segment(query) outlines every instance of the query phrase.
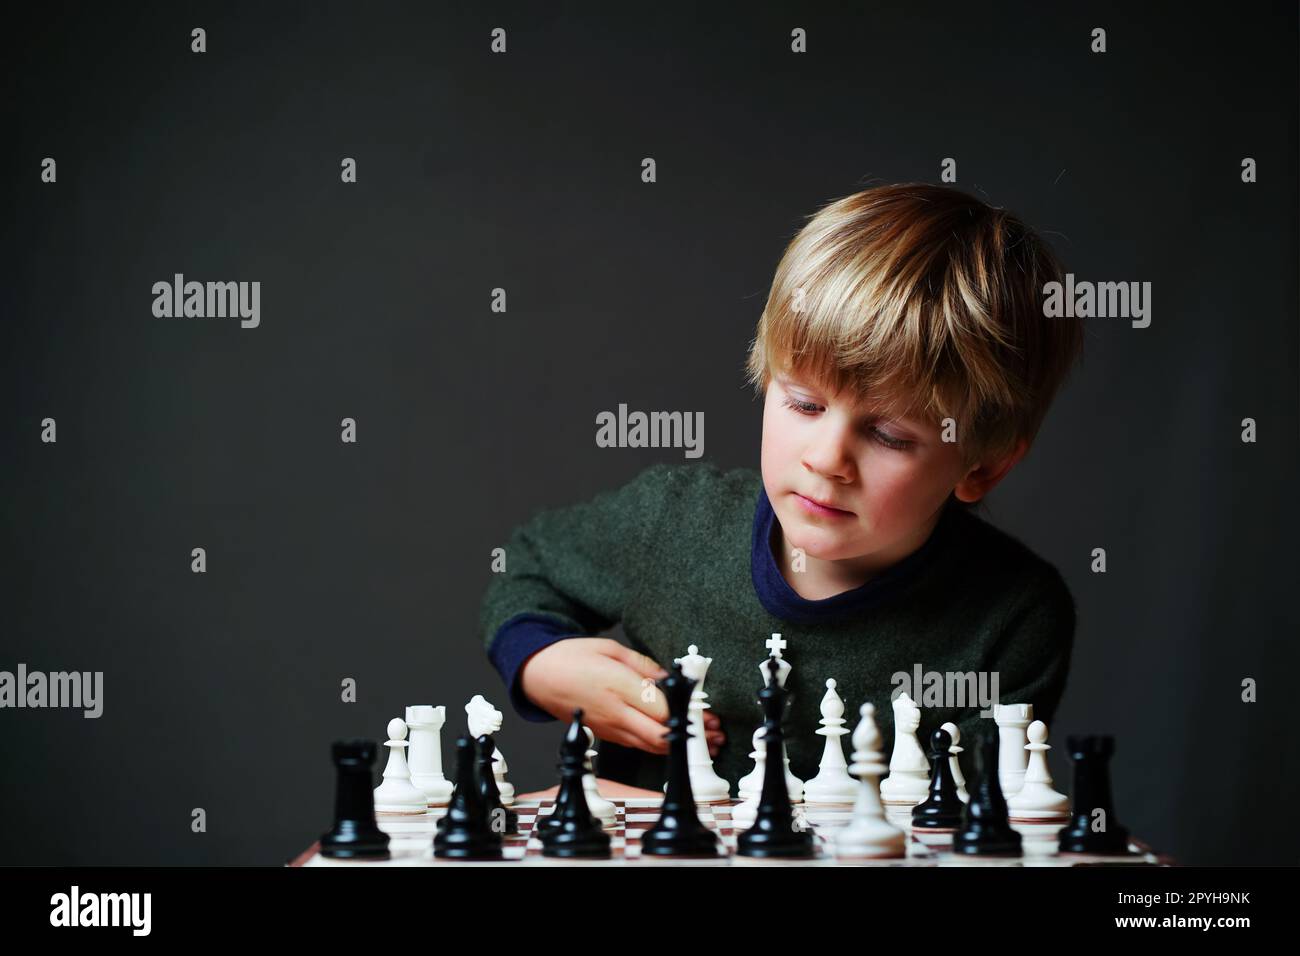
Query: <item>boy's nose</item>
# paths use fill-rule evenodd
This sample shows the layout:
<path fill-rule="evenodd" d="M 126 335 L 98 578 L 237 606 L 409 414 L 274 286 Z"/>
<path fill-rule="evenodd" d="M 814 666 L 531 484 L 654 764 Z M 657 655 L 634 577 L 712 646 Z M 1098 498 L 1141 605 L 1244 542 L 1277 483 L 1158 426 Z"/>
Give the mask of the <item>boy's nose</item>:
<path fill-rule="evenodd" d="M 803 465 L 828 480 L 849 480 L 854 466 L 852 451 L 854 439 L 853 422 L 848 418 L 828 410 L 815 424 L 802 457 Z"/>
<path fill-rule="evenodd" d="M 846 482 L 850 480 L 854 466 L 853 459 L 845 442 L 836 440 L 826 440 L 809 447 L 803 456 L 802 463 L 807 469 L 827 481 Z"/>

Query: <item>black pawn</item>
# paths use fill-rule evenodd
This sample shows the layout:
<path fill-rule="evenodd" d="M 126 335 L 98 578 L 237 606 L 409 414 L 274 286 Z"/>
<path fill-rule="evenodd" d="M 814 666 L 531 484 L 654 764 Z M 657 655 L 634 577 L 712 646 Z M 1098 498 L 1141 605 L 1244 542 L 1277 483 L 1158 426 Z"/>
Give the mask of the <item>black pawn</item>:
<path fill-rule="evenodd" d="M 914 828 L 934 830 L 955 830 L 961 826 L 965 805 L 960 799 L 950 765 L 951 734 L 942 729 L 936 729 L 931 737 L 931 754 L 932 772 L 929 797 L 912 809 L 912 824 Z"/>
<path fill-rule="evenodd" d="M 611 841 L 600 823 L 590 812 L 583 786 L 588 739 L 581 723 L 582 709 L 577 709 L 560 748 L 560 765 L 561 781 L 554 810 L 542 831 L 543 856 L 558 858 L 611 858 Z"/>
<path fill-rule="evenodd" d="M 1063 852 L 1120 855 L 1130 853 L 1128 831 L 1115 817 L 1109 773 L 1109 763 L 1114 751 L 1114 738 L 1110 736 L 1069 736 L 1067 740 L 1068 751 L 1074 766 L 1071 814 L 1071 821 L 1059 832 L 1059 851 Z"/>
<path fill-rule="evenodd" d="M 1022 836 L 1010 826 L 1006 801 L 1001 789 L 998 773 L 998 759 L 999 739 L 996 731 L 985 731 L 980 737 L 977 747 L 977 785 L 970 795 L 970 801 L 966 806 L 961 828 L 953 837 L 953 852 L 981 856 L 1020 856 L 1022 852 Z"/>
<path fill-rule="evenodd" d="M 374 812 L 372 768 L 376 758 L 377 748 L 373 740 L 348 740 L 333 743 L 331 752 L 337 775 L 334 821 L 332 829 L 320 838 L 320 852 L 323 857 L 342 859 L 389 859 L 389 835 L 378 828 Z"/>
<path fill-rule="evenodd" d="M 499 834 L 518 834 L 518 814 L 502 803 L 493 768 L 495 747 L 494 738 L 490 735 L 484 734 L 477 738 L 479 791 L 490 827 Z"/>
<path fill-rule="evenodd" d="M 682 673 L 680 662 L 674 662 L 668 675 L 656 683 L 666 697 L 669 713 L 667 737 L 669 745 L 666 791 L 659 819 L 641 836 L 642 855 L 684 857 L 717 857 L 721 851 L 719 836 L 700 821 L 690 780 L 688 750 L 689 730 L 688 707 L 696 682 Z"/>
<path fill-rule="evenodd" d="M 784 770 L 783 734 L 781 724 L 786 702 L 786 695 L 777 678 L 778 666 L 774 656 L 767 663 L 770 679 L 757 695 L 764 714 L 764 740 L 767 761 L 754 823 L 737 837 L 737 853 L 742 856 L 766 858 L 807 858 L 816 855 L 812 831 L 795 826 Z"/>
<path fill-rule="evenodd" d="M 456 785 L 446 814 L 440 822 L 433 841 L 435 858 L 464 860 L 491 860 L 503 858 L 501 835 L 491 829 L 476 777 L 476 758 L 473 744 L 468 737 L 460 737 L 456 744 Z"/>

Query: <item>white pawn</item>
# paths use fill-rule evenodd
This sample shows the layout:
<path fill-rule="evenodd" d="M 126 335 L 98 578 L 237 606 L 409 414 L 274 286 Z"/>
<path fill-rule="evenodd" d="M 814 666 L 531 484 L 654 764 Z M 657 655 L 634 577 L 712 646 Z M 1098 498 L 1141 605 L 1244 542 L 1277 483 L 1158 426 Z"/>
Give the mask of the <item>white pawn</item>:
<path fill-rule="evenodd" d="M 593 759 L 598 753 L 593 749 L 595 740 L 593 731 L 584 725 L 583 730 L 588 738 L 588 748 L 585 754 L 585 771 L 582 782 L 588 808 L 591 814 L 599 820 L 604 827 L 611 827 L 615 825 L 617 816 L 617 807 L 600 795 L 594 769 Z"/>
<path fill-rule="evenodd" d="M 454 788 L 453 784 L 445 778 L 442 765 L 441 742 L 441 730 L 445 722 L 445 706 L 415 705 L 406 707 L 406 720 L 409 730 L 409 743 L 408 760 L 412 783 L 426 793 L 429 806 L 443 806 L 448 804 Z"/>
<path fill-rule="evenodd" d="M 752 739 L 752 750 L 748 757 L 755 762 L 754 769 L 738 781 L 738 795 L 742 801 L 748 800 L 757 796 L 761 791 L 763 777 L 765 772 L 766 756 L 766 748 L 762 746 L 764 731 L 761 726 L 754 733 Z"/>
<path fill-rule="evenodd" d="M 860 709 L 860 720 L 852 735 L 853 761 L 849 771 L 859 778 L 857 797 L 850 823 L 836 834 L 833 845 L 834 856 L 841 858 L 891 858 L 905 856 L 907 836 L 903 831 L 889 823 L 886 818 L 878 787 L 879 776 L 887 770 L 880 750 L 881 736 L 874 718 L 874 705 L 865 702 Z"/>
<path fill-rule="evenodd" d="M 1005 797 L 1009 798 L 1019 791 L 1023 785 L 1027 763 L 1026 742 L 1026 728 L 1033 719 L 1033 709 L 1031 704 L 995 705 L 994 717 L 999 733 L 999 763 L 998 768 L 999 782 Z"/>
<path fill-rule="evenodd" d="M 965 749 L 958 745 L 961 738 L 959 729 L 955 723 L 946 722 L 941 725 L 942 729 L 949 733 L 951 740 L 949 764 L 956 785 L 959 798 L 964 803 L 969 803 L 969 795 L 958 757 Z"/>
<path fill-rule="evenodd" d="M 738 820 L 737 811 L 742 814 L 751 813 L 757 806 L 766 770 L 767 748 L 763 743 L 764 737 L 764 727 L 759 727 L 754 733 L 752 739 L 752 749 L 749 756 L 755 763 L 754 769 L 738 781 L 738 796 L 743 802 L 733 807 L 732 818 Z M 802 798 L 802 783 L 790 772 L 788 755 L 784 756 L 785 777 L 787 784 L 787 793 L 793 803 Z M 752 815 L 749 820 L 752 824 Z"/>
<path fill-rule="evenodd" d="M 1052 748 L 1046 743 L 1048 731 L 1044 721 L 1036 720 L 1028 728 L 1028 764 L 1021 790 L 1007 800 L 1010 819 L 1019 822 L 1048 823 L 1065 822 L 1069 817 L 1069 801 L 1067 797 L 1054 790 L 1045 753 Z"/>
<path fill-rule="evenodd" d="M 835 689 L 837 685 L 835 679 L 827 679 L 826 684 L 827 690 L 821 702 L 821 727 L 815 732 L 825 737 L 824 750 L 817 775 L 804 784 L 804 800 L 809 803 L 824 804 L 852 803 L 859 789 L 858 785 L 849 774 L 839 737 L 849 733 L 843 726 L 846 722 L 843 718 L 845 708 L 842 700 Z"/>
<path fill-rule="evenodd" d="M 905 807 L 914 806 L 928 797 L 930 778 L 929 762 L 916 737 L 920 722 L 920 709 L 907 694 L 903 692 L 892 703 L 895 722 L 895 741 L 889 764 L 889 776 L 880 784 L 880 795 L 887 806 Z"/>
<path fill-rule="evenodd" d="M 763 742 L 765 734 L 764 728 L 761 727 L 755 731 L 752 740 L 753 749 L 749 757 L 755 761 L 755 769 L 738 782 L 738 793 L 742 801 L 731 808 L 731 818 L 737 829 L 751 827 L 756 818 L 756 812 L 761 794 L 762 783 L 766 770 L 766 747 Z"/>
<path fill-rule="evenodd" d="M 392 718 L 387 727 L 389 739 L 386 744 L 391 750 L 383 775 L 383 782 L 374 791 L 374 808 L 376 812 L 404 814 L 424 814 L 428 812 L 427 797 L 424 791 L 413 785 L 405 755 L 407 730 L 407 724 L 400 718 Z"/>
<path fill-rule="evenodd" d="M 466 704 L 467 724 L 471 736 L 475 739 L 484 734 L 494 735 L 500 731 L 502 724 L 502 713 L 481 695 L 476 695 Z M 503 807 L 514 803 L 515 787 L 504 778 L 508 768 L 504 757 L 494 741 L 494 755 L 493 772 Z"/>
<path fill-rule="evenodd" d="M 752 826 L 756 819 L 756 813 L 759 800 L 757 796 L 746 798 L 743 802 L 734 805 L 731 810 L 731 819 L 736 830 L 747 829 Z"/>

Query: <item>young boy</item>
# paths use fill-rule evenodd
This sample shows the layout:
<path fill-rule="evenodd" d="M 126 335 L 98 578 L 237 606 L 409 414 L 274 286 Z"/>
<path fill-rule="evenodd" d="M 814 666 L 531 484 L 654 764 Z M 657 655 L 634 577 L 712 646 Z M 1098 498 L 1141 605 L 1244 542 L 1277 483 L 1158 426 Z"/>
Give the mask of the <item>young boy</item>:
<path fill-rule="evenodd" d="M 575 506 L 542 512 L 516 530 L 506 546 L 507 571 L 492 580 L 482 607 L 483 640 L 518 712 L 528 720 L 566 719 L 579 706 L 601 744 L 600 776 L 651 789 L 662 785 L 666 706 L 653 681 L 693 643 L 709 658 L 707 735 L 716 771 L 733 784 L 751 769 L 752 734 L 762 721 L 755 700 L 768 639 L 780 633 L 793 697 L 784 727 L 792 770 L 802 780 L 817 774 L 825 738 L 816 734 L 827 678 L 835 678 L 850 731 L 862 701 L 872 701 L 887 742 L 893 735 L 892 695 L 915 673 L 976 674 L 1007 703 L 1032 703 L 1037 717 L 1050 722 L 1064 688 L 1076 620 L 1072 596 L 1055 567 L 969 511 L 1024 456 L 1082 345 L 1078 319 L 1044 318 L 1044 284 L 1063 279 L 1061 266 L 1041 238 L 1014 217 L 951 188 L 920 183 L 875 187 L 834 202 L 815 214 L 789 245 L 778 267 L 747 363 L 750 382 L 765 396 L 760 472 L 701 464 L 654 465 L 622 487 Z M 921 745 L 943 721 L 955 721 L 967 739 L 982 725 L 980 701 L 948 699 L 922 710 Z M 620 621 L 632 648 L 593 636 Z M 922 704 L 922 686 L 909 691 Z"/>

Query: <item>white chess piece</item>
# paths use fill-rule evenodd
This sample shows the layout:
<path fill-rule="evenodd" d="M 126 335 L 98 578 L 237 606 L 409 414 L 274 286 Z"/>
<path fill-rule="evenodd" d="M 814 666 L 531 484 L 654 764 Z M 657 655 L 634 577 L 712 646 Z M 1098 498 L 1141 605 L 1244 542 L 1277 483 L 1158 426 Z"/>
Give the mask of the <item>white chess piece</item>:
<path fill-rule="evenodd" d="M 445 706 L 414 705 L 406 707 L 406 721 L 409 731 L 408 761 L 412 783 L 426 794 L 429 806 L 443 806 L 449 803 L 454 785 L 445 778 L 442 765 L 441 744 L 441 730 L 445 722 Z"/>
<path fill-rule="evenodd" d="M 941 725 L 942 729 L 949 733 L 951 740 L 949 764 L 960 800 L 964 803 L 969 803 L 969 795 L 959 761 L 959 756 L 964 750 L 959 744 L 961 738 L 960 731 L 956 724 L 948 722 Z"/>
<path fill-rule="evenodd" d="M 736 795 L 746 802 L 753 801 L 754 806 L 758 806 L 758 798 L 763 791 L 763 774 L 767 774 L 767 749 L 763 744 L 763 728 L 759 727 L 754 733 L 753 745 L 754 749 L 749 751 L 749 759 L 754 762 L 754 768 L 736 783 Z M 790 759 L 788 753 L 785 757 L 785 790 L 790 796 L 790 803 L 794 803 L 794 792 L 801 796 L 803 784 L 790 771 Z M 736 810 L 732 809 L 732 819 L 736 819 Z M 793 790 L 797 783 L 800 790 Z"/>
<path fill-rule="evenodd" d="M 761 792 L 762 782 L 765 771 L 766 755 L 766 749 L 761 745 L 764 734 L 763 728 L 759 727 L 754 733 L 752 739 L 752 749 L 748 757 L 754 761 L 754 769 L 738 781 L 738 796 L 742 801 L 748 800 Z"/>
<path fill-rule="evenodd" d="M 730 799 L 730 787 L 728 782 L 717 774 L 713 766 L 705 734 L 704 713 L 709 707 L 703 686 L 712 659 L 699 655 L 697 645 L 690 645 L 686 656 L 675 659 L 681 666 L 682 674 L 695 682 L 689 705 L 688 718 L 689 737 L 687 743 L 689 774 L 692 792 L 697 803 L 717 802 Z"/>
<path fill-rule="evenodd" d="M 815 732 L 825 737 L 823 754 L 817 775 L 804 784 L 804 798 L 807 803 L 828 804 L 852 803 L 860 788 L 849 774 L 842 747 L 840 737 L 849 733 L 844 727 L 844 703 L 836 691 L 836 681 L 830 678 L 826 682 L 827 691 L 821 702 L 821 727 Z"/>
<path fill-rule="evenodd" d="M 881 736 L 874 718 L 875 707 L 870 703 L 863 703 L 860 709 L 860 720 L 852 735 L 853 762 L 849 770 L 859 778 L 857 797 L 850 823 L 835 835 L 833 850 L 836 857 L 849 859 L 903 857 L 906 852 L 907 834 L 887 821 L 878 786 L 878 779 L 886 769 L 880 749 Z"/>
<path fill-rule="evenodd" d="M 774 633 L 770 639 L 764 642 L 764 646 L 770 650 L 770 657 L 777 659 L 777 678 L 779 686 L 784 688 L 791 669 L 790 663 L 783 658 L 782 651 L 789 645 L 778 633 Z M 758 665 L 764 682 L 764 686 L 771 684 L 767 659 Z"/>
<path fill-rule="evenodd" d="M 757 795 L 747 798 L 741 802 L 734 805 L 731 809 L 731 819 L 736 829 L 747 829 L 752 826 L 756 819 L 756 813 L 759 800 Z"/>
<path fill-rule="evenodd" d="M 476 695 L 466 705 L 468 731 L 474 739 L 484 734 L 494 735 L 500 731 L 502 724 L 502 712 L 496 708 L 481 695 Z M 500 749 L 495 747 L 494 738 L 493 771 L 502 805 L 507 806 L 514 804 L 515 787 L 504 778 L 508 768 Z"/>
<path fill-rule="evenodd" d="M 895 739 L 888 768 L 890 775 L 880 784 L 880 793 L 885 806 L 912 807 L 928 797 L 930 778 L 929 762 L 922 749 L 916 736 L 920 721 L 920 709 L 907 693 L 903 693 L 893 700 Z"/>
<path fill-rule="evenodd" d="M 401 718 L 392 718 L 387 727 L 389 739 L 386 744 L 391 750 L 383 775 L 383 782 L 374 791 L 374 808 L 377 813 L 424 814 L 428 812 L 428 798 L 424 791 L 413 785 L 405 756 L 407 725 Z"/>
<path fill-rule="evenodd" d="M 748 829 L 755 823 L 758 801 L 755 797 L 733 805 L 731 812 L 731 819 L 736 830 Z"/>
<path fill-rule="evenodd" d="M 1066 796 L 1054 790 L 1045 753 L 1052 748 L 1046 743 L 1048 731 L 1044 722 L 1036 720 L 1028 726 L 1027 734 L 1029 742 L 1025 748 L 1028 753 L 1028 763 L 1021 790 L 1007 800 L 1010 819 L 1019 822 L 1048 823 L 1065 822 L 1069 817 L 1069 801 Z"/>
<path fill-rule="evenodd" d="M 761 726 L 755 732 L 752 739 L 753 748 L 749 757 L 755 761 L 755 769 L 738 782 L 738 794 L 743 800 L 731 808 L 731 818 L 737 828 L 749 828 L 756 820 L 756 811 L 761 795 L 763 779 L 766 772 L 767 749 L 764 743 L 765 731 Z"/>
<path fill-rule="evenodd" d="M 773 633 L 771 638 L 764 644 L 771 650 L 771 657 L 777 660 L 777 680 L 780 687 L 784 688 L 792 665 L 782 657 L 781 653 L 788 645 L 779 633 Z M 783 761 L 788 794 L 792 804 L 802 802 L 804 795 L 804 785 L 802 780 L 794 775 L 790 768 L 790 762 L 784 738 L 782 742 Z M 769 672 L 767 659 L 758 665 L 765 687 L 770 684 L 771 676 Z M 761 791 L 761 777 L 758 786 Z"/>
<path fill-rule="evenodd" d="M 597 751 L 593 749 L 595 740 L 594 732 L 584 724 L 583 728 L 588 740 L 588 748 L 585 754 L 585 771 L 582 782 L 589 811 L 607 828 L 615 825 L 617 817 L 617 806 L 604 798 L 599 792 L 597 779 L 595 775 L 593 760 L 597 755 Z"/>
<path fill-rule="evenodd" d="M 994 717 L 999 733 L 999 762 L 998 770 L 999 782 L 1005 797 L 1009 798 L 1018 792 L 1023 785 L 1027 762 L 1025 746 L 1027 742 L 1026 729 L 1033 718 L 1032 704 L 995 705 Z"/>

